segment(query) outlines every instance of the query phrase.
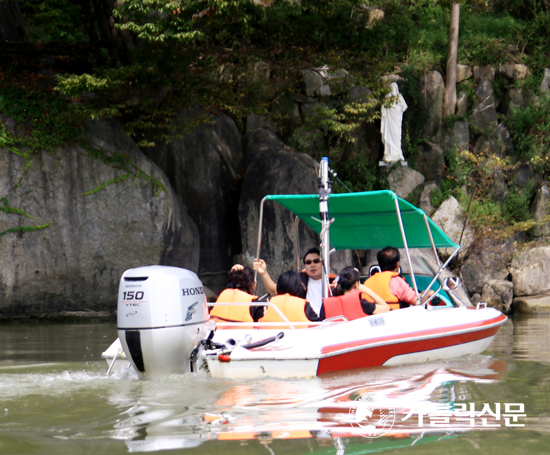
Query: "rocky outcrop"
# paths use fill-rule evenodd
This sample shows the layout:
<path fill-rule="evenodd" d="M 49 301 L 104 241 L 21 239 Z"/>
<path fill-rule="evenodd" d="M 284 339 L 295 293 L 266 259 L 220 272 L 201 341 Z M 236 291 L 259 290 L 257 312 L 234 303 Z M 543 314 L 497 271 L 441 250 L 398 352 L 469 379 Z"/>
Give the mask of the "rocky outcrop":
<path fill-rule="evenodd" d="M 51 153 L 44 152 L 35 157 L 25 174 L 25 159 L 0 148 L 0 194 L 3 198 L 4 210 L 0 211 L 0 230 L 3 234 L 0 243 L 0 317 L 40 316 L 87 310 L 113 312 L 116 308 L 116 295 L 121 274 L 127 269 L 143 265 L 158 264 L 175 265 L 197 270 L 199 256 L 198 233 L 195 225 L 183 209 L 164 173 L 146 157 L 129 137 L 119 132 L 117 123 L 104 121 L 89 123 L 85 138 L 93 149 L 93 154 L 76 145 L 67 145 Z M 16 229 L 42 225 L 40 230 L 21 232 Z"/>
<path fill-rule="evenodd" d="M 541 82 L 540 88 L 541 94 L 550 90 L 550 69 L 546 68 L 544 70 L 544 74 L 543 79 Z"/>
<path fill-rule="evenodd" d="M 509 313 L 510 311 L 513 299 L 513 283 L 505 280 L 489 280 L 483 287 L 481 298 L 481 301 L 486 302 L 491 307 L 495 308 L 504 313 Z"/>
<path fill-rule="evenodd" d="M 470 135 L 468 122 L 461 120 L 453 122 L 451 125 L 443 125 L 439 128 L 435 140 L 442 148 L 445 153 L 456 151 L 460 151 L 469 150 L 470 139 Z"/>
<path fill-rule="evenodd" d="M 503 75 L 512 80 L 523 80 L 528 77 L 531 73 L 530 69 L 526 65 L 522 64 L 508 63 L 509 64 L 499 65 L 499 74 Z"/>
<path fill-rule="evenodd" d="M 487 78 L 483 77 L 479 81 L 476 88 L 476 97 L 473 104 L 472 113 L 470 117 L 470 125 L 483 132 L 487 130 L 492 126 L 496 126 L 498 122 L 497 121 L 496 100 L 495 99 L 493 86 Z"/>
<path fill-rule="evenodd" d="M 181 199 L 188 213 L 195 223 L 200 233 L 200 250 L 199 277 L 203 278 L 207 286 L 218 287 L 225 284 L 227 274 L 233 263 L 233 257 L 240 252 L 240 233 L 236 217 L 238 206 L 240 183 L 243 170 L 244 155 L 241 142 L 241 134 L 230 117 L 221 114 L 215 115 L 199 108 L 189 111 L 181 112 L 178 116 L 178 122 L 184 132 L 189 123 L 198 123 L 197 128 L 188 132 L 181 138 L 159 145 L 147 151 L 148 155 L 165 171 L 176 193 Z"/>
<path fill-rule="evenodd" d="M 257 254 L 260 204 L 265 195 L 282 194 L 317 194 L 318 163 L 307 155 L 290 149 L 269 131 L 258 129 L 246 135 L 247 168 L 244 176 L 239 207 L 239 216 L 243 253 L 242 262 L 250 266 Z M 297 250 L 300 257 L 311 247 L 319 245 L 319 236 L 302 222 L 298 222 L 298 240 L 293 214 L 275 202 L 265 201 L 263 211 L 263 224 L 260 257 L 266 261 L 270 275 L 275 279 L 285 270 L 297 270 Z M 337 273 L 343 267 L 351 264 L 351 256 L 349 252 L 340 252 L 331 256 L 332 270 Z"/>
<path fill-rule="evenodd" d="M 471 295 L 476 293 L 481 294 L 486 283 L 492 280 L 502 281 L 503 280 L 508 280 L 509 272 L 508 268 L 510 259 L 507 257 L 510 255 L 505 246 L 489 238 L 485 238 L 478 241 L 472 245 L 468 254 L 464 260 L 461 270 L 461 274 L 463 281 Z"/>
<path fill-rule="evenodd" d="M 444 201 L 433 216 L 432 219 L 451 239 L 454 242 L 461 245 L 463 250 L 468 250 L 474 239 L 474 234 L 472 230 L 466 222 L 465 214 L 464 216 L 458 202 L 452 195 L 446 200 Z M 447 250 L 447 254 L 451 253 Z"/>
<path fill-rule="evenodd" d="M 473 72 L 474 78 L 474 79 L 477 83 L 480 79 L 484 78 L 490 81 L 494 80 L 495 76 L 496 73 L 495 68 L 490 65 L 485 65 L 487 66 L 474 66 Z"/>
<path fill-rule="evenodd" d="M 434 192 L 439 189 L 439 185 L 435 182 L 427 182 L 424 187 L 420 196 L 419 206 L 429 217 L 435 212 L 435 208 L 431 205 L 431 198 Z"/>
<path fill-rule="evenodd" d="M 424 133 L 424 137 L 429 139 L 437 133 L 442 121 L 442 115 L 444 87 L 444 83 L 442 75 L 436 71 L 431 71 L 421 77 L 420 83 L 421 87 L 422 101 L 425 107 L 427 118 Z"/>
<path fill-rule="evenodd" d="M 550 235 L 550 222 L 549 224 L 548 219 L 550 204 L 550 190 L 545 182 L 538 191 L 532 208 L 533 218 L 541 224 L 534 227 L 532 233 L 536 237 L 545 237 Z"/>
<path fill-rule="evenodd" d="M 425 178 L 421 173 L 406 166 L 397 165 L 393 171 L 388 176 L 388 180 L 390 188 L 393 191 L 401 198 L 407 198 L 411 192 L 424 182 Z"/>
<path fill-rule="evenodd" d="M 550 247 L 539 247 L 520 253 L 512 259 L 511 268 L 512 279 L 516 296 L 530 296 L 542 294 L 550 294 Z"/>
<path fill-rule="evenodd" d="M 534 295 L 532 296 L 525 296 L 515 297 L 512 304 L 513 311 L 518 313 L 535 314 L 545 313 L 546 314 L 550 313 L 550 295 Z"/>
<path fill-rule="evenodd" d="M 440 182 L 445 169 L 445 162 L 443 150 L 439 145 L 429 142 L 424 142 L 417 148 L 416 161 L 416 169 L 424 176 L 425 180 Z"/>

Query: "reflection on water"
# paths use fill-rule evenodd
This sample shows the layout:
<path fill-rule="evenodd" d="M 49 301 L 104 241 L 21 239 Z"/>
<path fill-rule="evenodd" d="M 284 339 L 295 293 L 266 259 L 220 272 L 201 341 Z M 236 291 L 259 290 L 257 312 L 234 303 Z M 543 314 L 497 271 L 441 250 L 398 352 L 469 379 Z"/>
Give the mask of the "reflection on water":
<path fill-rule="evenodd" d="M 308 380 L 284 380 L 264 378 L 253 381 L 219 379 L 191 376 L 171 376 L 155 382 L 140 381 L 131 371 L 118 372 L 110 377 L 105 376 L 106 364 L 99 360 L 100 354 L 116 336 L 115 324 L 0 325 L 0 453 L 54 453 L 58 454 L 151 452 L 169 450 L 191 453 L 324 453 L 328 454 L 389 452 L 407 447 L 407 451 L 469 453 L 475 448 L 487 453 L 518 453 L 549 453 L 548 416 L 550 411 L 550 318 L 541 316 L 508 321 L 487 353 L 450 361 L 400 367 L 378 368 L 334 374 Z M 504 404 L 523 404 L 525 417 L 519 408 L 509 408 L 506 422 Z M 506 423 L 525 425 L 514 428 Z"/>

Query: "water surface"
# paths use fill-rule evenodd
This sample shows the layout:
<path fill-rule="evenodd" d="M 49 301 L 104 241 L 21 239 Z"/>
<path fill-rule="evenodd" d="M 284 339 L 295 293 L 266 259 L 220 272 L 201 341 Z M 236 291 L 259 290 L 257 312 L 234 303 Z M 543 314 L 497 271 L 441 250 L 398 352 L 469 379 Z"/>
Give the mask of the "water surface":
<path fill-rule="evenodd" d="M 385 367 L 334 374 L 307 380 L 285 380 L 265 378 L 254 380 L 231 380 L 192 376 L 173 376 L 150 382 L 139 380 L 130 369 L 106 377 L 106 364 L 99 356 L 116 336 L 116 324 L 41 324 L 21 323 L 0 325 L 0 454 L 125 454 L 131 452 L 159 452 L 185 454 L 289 454 L 446 453 L 465 454 L 550 453 L 550 316 L 515 318 L 505 324 L 488 351 L 482 354 L 450 361 L 400 367 Z M 361 409 L 356 400 L 361 397 L 375 400 L 374 413 L 380 417 L 391 411 L 391 426 L 386 422 L 387 434 L 358 425 L 354 413 Z M 503 416 L 479 415 L 472 421 L 457 419 L 456 409 L 472 405 L 479 412 L 486 403 L 491 411 L 514 403 L 524 405 L 525 418 L 514 413 L 508 422 L 524 426 L 507 426 Z"/>

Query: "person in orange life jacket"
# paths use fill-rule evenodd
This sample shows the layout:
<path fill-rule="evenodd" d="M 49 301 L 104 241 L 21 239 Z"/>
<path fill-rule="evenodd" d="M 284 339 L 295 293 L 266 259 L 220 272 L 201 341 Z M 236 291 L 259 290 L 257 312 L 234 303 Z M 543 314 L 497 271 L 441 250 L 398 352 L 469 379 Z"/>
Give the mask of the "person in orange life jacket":
<path fill-rule="evenodd" d="M 345 300 L 347 304 L 360 304 L 364 316 L 368 315 L 384 313 L 390 310 L 389 305 L 378 295 L 373 291 L 360 283 L 361 274 L 358 269 L 351 267 L 345 267 L 336 279 L 337 284 L 333 291 L 334 297 L 349 295 L 351 298 Z M 326 319 L 326 313 L 330 314 L 330 317 L 334 316 L 329 311 L 325 311 L 325 305 L 328 304 L 326 298 L 319 312 L 318 322 Z M 364 293 L 374 302 L 370 302 L 362 298 Z"/>
<path fill-rule="evenodd" d="M 287 271 L 280 275 L 276 285 L 277 295 L 271 298 L 270 302 L 276 305 L 291 322 L 300 322 L 311 321 L 307 314 L 315 314 L 315 321 L 317 316 L 311 307 L 310 303 L 302 297 L 303 293 L 302 280 L 299 273 L 294 271 Z M 281 320 L 280 316 L 272 309 L 268 307 L 263 318 L 259 322 L 277 322 Z"/>
<path fill-rule="evenodd" d="M 415 292 L 406 282 L 404 278 L 399 275 L 399 265 L 400 257 L 399 252 L 396 248 L 390 247 L 386 247 L 378 252 L 377 257 L 381 272 L 369 277 L 364 285 L 372 289 L 390 304 L 398 304 L 401 302 L 412 305 L 416 305 L 424 303 L 435 291 L 429 290 L 420 302 Z"/>
<path fill-rule="evenodd" d="M 322 303 L 322 266 L 319 248 L 313 247 L 307 251 L 303 258 L 305 268 L 304 271 L 300 272 L 301 286 L 299 297 L 304 298 L 309 302 L 314 311 L 318 314 Z M 253 268 L 261 275 L 266 290 L 272 295 L 277 295 L 277 286 L 267 271 L 266 262 L 261 259 L 254 260 Z"/>
<path fill-rule="evenodd" d="M 258 298 L 254 294 L 256 286 L 256 282 L 252 268 L 243 266 L 239 264 L 235 264 L 231 269 L 228 275 L 228 282 L 225 290 L 219 296 L 216 302 L 252 302 Z M 210 314 L 221 319 L 245 322 L 257 321 L 263 313 L 263 306 L 251 306 L 248 308 L 242 305 L 228 306 L 215 306 L 211 308 Z"/>

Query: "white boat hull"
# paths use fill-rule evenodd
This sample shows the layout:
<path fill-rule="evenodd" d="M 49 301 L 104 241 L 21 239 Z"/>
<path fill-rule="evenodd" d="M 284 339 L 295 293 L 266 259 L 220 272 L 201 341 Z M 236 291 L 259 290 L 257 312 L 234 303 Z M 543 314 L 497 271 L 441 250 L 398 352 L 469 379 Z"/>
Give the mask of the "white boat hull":
<path fill-rule="evenodd" d="M 369 367 L 429 362 L 481 353 L 487 349 L 501 326 L 508 318 L 493 308 L 471 309 L 464 307 L 427 310 L 423 307 L 415 307 L 372 316 L 348 322 L 341 322 L 305 329 L 260 329 L 250 325 L 242 329 L 220 326 L 213 340 L 222 343 L 228 339 L 254 341 L 264 339 L 282 331 L 286 334 L 282 339 L 259 348 L 247 349 L 237 346 L 229 355 L 207 350 L 205 357 L 211 375 L 215 377 L 236 378 L 246 378 L 267 376 L 278 377 L 312 377 L 331 372 Z"/>

